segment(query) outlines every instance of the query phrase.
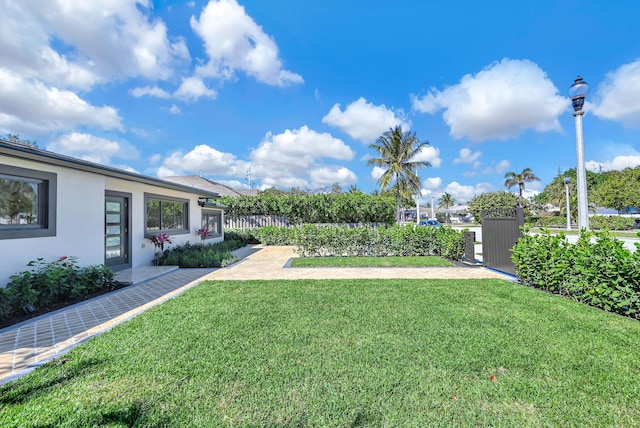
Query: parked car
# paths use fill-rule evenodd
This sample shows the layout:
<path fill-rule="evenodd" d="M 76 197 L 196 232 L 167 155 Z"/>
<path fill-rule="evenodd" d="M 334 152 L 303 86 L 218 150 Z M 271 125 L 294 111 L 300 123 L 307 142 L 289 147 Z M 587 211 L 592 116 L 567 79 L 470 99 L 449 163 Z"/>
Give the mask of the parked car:
<path fill-rule="evenodd" d="M 432 219 L 426 219 L 428 220 L 423 220 L 418 223 L 418 226 L 427 227 L 441 228 L 441 224 L 438 220 Z"/>

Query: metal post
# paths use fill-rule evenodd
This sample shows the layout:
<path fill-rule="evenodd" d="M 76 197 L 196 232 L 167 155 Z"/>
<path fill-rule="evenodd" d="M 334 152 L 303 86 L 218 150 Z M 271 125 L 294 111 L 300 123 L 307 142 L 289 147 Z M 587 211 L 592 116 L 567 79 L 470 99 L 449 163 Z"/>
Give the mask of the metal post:
<path fill-rule="evenodd" d="M 435 219 L 434 202 L 434 197 L 432 194 L 431 199 L 431 218 L 434 219 Z"/>
<path fill-rule="evenodd" d="M 570 209 L 569 185 L 569 183 L 568 179 L 565 179 L 566 199 L 566 210 L 567 226 L 567 230 L 571 230 Z"/>
<path fill-rule="evenodd" d="M 576 167 L 577 173 L 578 212 L 578 230 L 589 230 L 588 204 L 586 180 L 586 175 L 584 159 L 584 149 L 583 132 L 582 119 L 584 112 L 580 110 L 574 112 L 576 128 L 576 143 L 577 163 Z"/>

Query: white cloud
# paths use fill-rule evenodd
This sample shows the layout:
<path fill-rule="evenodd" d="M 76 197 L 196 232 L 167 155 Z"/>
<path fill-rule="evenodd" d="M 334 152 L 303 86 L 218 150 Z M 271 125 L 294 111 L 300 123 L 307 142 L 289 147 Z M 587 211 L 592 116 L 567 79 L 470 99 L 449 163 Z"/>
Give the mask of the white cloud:
<path fill-rule="evenodd" d="M 466 164 L 474 163 L 474 165 L 482 153 L 479 151 L 473 152 L 467 148 L 462 148 L 459 153 L 459 157 L 454 159 L 453 164 L 463 163 Z"/>
<path fill-rule="evenodd" d="M 421 151 L 411 160 L 416 161 L 425 161 L 429 162 L 432 167 L 439 168 L 441 165 L 441 158 L 439 157 L 440 153 L 439 149 L 432 146 L 426 146 L 421 149 Z"/>
<path fill-rule="evenodd" d="M 0 69 L 0 127 L 10 132 L 34 135 L 48 135 L 82 126 L 122 130 L 121 120 L 116 109 L 108 106 L 96 107 L 88 103 L 77 91 L 89 91 L 97 84 L 133 77 L 148 79 L 166 79 L 173 76 L 174 67 L 190 59 L 186 45 L 182 39 L 169 40 L 165 23 L 160 19 L 151 17 L 151 0 L 95 2 L 80 0 L 55 1 L 23 0 L 18 2 L 1 0 L 2 12 L 0 16 L 0 55 L 3 59 Z M 133 92 L 139 95 L 146 94 L 164 96 L 159 90 L 146 87 Z"/>
<path fill-rule="evenodd" d="M 377 166 L 376 166 L 372 169 L 371 173 L 371 177 L 375 180 L 377 181 L 378 180 L 381 178 L 385 171 L 385 169 Z"/>
<path fill-rule="evenodd" d="M 505 172 L 511 165 L 509 161 L 507 160 L 501 160 L 495 168 L 496 173 L 500 174 Z"/>
<path fill-rule="evenodd" d="M 162 155 L 156 153 L 150 156 L 149 156 L 148 160 L 149 164 L 154 165 L 158 164 L 162 159 Z"/>
<path fill-rule="evenodd" d="M 276 135 L 268 133 L 258 147 L 250 151 L 250 161 L 237 159 L 234 154 L 222 152 L 207 145 L 199 145 L 186 154 L 178 151 L 169 155 L 156 170 L 157 176 L 205 174 L 214 177 L 245 177 L 247 170 L 251 168 L 254 180 L 261 183 L 263 188 L 274 187 L 285 188 L 296 187 L 305 188 L 310 186 L 320 187 L 337 182 L 344 186 L 356 183 L 358 179 L 353 172 L 342 166 L 325 164 L 324 159 L 351 160 L 355 154 L 348 145 L 326 133 L 318 133 L 305 126 L 298 129 L 288 130 Z M 219 178 L 214 180 L 222 182 Z"/>
<path fill-rule="evenodd" d="M 75 132 L 61 136 L 47 145 L 47 150 L 96 163 L 115 166 L 113 160 L 114 158 L 129 159 L 137 159 L 139 155 L 137 149 L 128 143 L 118 142 L 88 134 Z"/>
<path fill-rule="evenodd" d="M 138 98 L 147 95 L 154 97 L 163 99 L 167 99 L 171 97 L 169 93 L 162 89 L 156 86 L 146 86 L 140 87 L 133 88 L 130 92 L 134 97 Z"/>
<path fill-rule="evenodd" d="M 384 105 L 376 106 L 362 97 L 348 105 L 346 109 L 342 112 L 340 104 L 335 104 L 331 109 L 327 115 L 323 117 L 322 122 L 331 126 L 337 127 L 350 136 L 365 143 L 370 143 L 375 141 L 380 135 L 399 124 L 405 131 L 409 130 L 411 126 L 409 122 L 405 120 L 403 112 L 389 109 Z"/>
<path fill-rule="evenodd" d="M 150 133 L 144 129 L 132 127 L 132 128 L 129 129 L 132 133 L 141 137 L 145 139 L 147 139 L 150 137 Z"/>
<path fill-rule="evenodd" d="M 233 189 L 248 189 L 249 187 L 247 183 L 244 183 L 238 180 L 219 180 L 217 179 L 213 181 L 215 181 L 219 183 L 229 187 Z"/>
<path fill-rule="evenodd" d="M 600 118 L 618 121 L 622 123 L 626 126 L 635 126 L 640 125 L 640 59 L 631 63 L 623 65 L 616 70 L 607 74 L 605 81 L 599 87 L 591 111 Z"/>
<path fill-rule="evenodd" d="M 585 168 L 593 172 L 616 171 L 622 170 L 626 168 L 632 168 L 640 166 L 640 155 L 621 155 L 617 156 L 611 160 L 602 162 L 594 161 L 589 161 L 585 162 Z"/>
<path fill-rule="evenodd" d="M 443 180 L 439 177 L 434 177 L 423 181 L 422 186 L 421 195 L 425 197 L 434 197 L 436 205 L 438 200 L 444 192 L 450 193 L 456 200 L 456 204 L 464 204 L 477 195 L 487 192 L 495 191 L 495 187 L 489 183 L 484 182 L 473 185 L 463 185 L 455 181 L 451 182 L 443 187 Z"/>
<path fill-rule="evenodd" d="M 129 1 L 89 2 L 82 0 L 55 1 L 23 0 L 4 5 L 0 26 L 8 33 L 3 35 L 3 41 L 11 39 L 10 45 L 3 43 L 0 52 L 3 58 L 12 57 L 13 64 L 4 63 L 4 67 L 19 67 L 21 72 L 29 76 L 36 76 L 51 85 L 87 88 L 99 81 L 107 81 L 114 77 L 124 77 L 137 76 L 152 79 L 164 79 L 173 75 L 173 66 L 190 57 L 183 39 L 169 40 L 165 23 L 159 18 L 150 18 L 149 12 L 152 5 L 149 0 Z M 62 41 L 67 47 L 59 52 L 51 45 L 54 40 Z"/>
<path fill-rule="evenodd" d="M 504 173 L 511 165 L 509 161 L 507 160 L 501 160 L 497 165 L 491 166 L 487 166 L 487 167 L 483 169 L 482 173 L 485 175 L 500 174 Z"/>
<path fill-rule="evenodd" d="M 458 203 L 463 203 L 467 202 L 475 196 L 487 192 L 495 191 L 495 188 L 489 183 L 479 183 L 474 186 L 468 185 L 462 185 L 454 180 L 446 186 L 444 190 L 445 192 L 449 193 L 456 199 Z"/>
<path fill-rule="evenodd" d="M 185 154 L 179 151 L 173 153 L 166 158 L 158 169 L 157 176 L 162 177 L 170 175 L 192 175 L 201 173 L 218 176 L 226 176 L 243 175 L 249 163 L 236 159 L 234 154 L 221 152 L 212 147 L 203 144 L 195 147 L 189 152 Z"/>
<path fill-rule="evenodd" d="M 179 88 L 175 91 L 174 96 L 185 101 L 197 101 L 201 97 L 205 97 L 215 99 L 217 95 L 216 91 L 206 87 L 202 79 L 195 77 L 182 78 L 182 82 Z"/>
<path fill-rule="evenodd" d="M 483 141 L 493 139 L 503 140 L 517 136 L 526 129 L 532 129 L 539 132 L 554 131 L 562 131 L 557 117 L 566 110 L 570 103 L 569 99 L 558 95 L 558 90 L 543 71 L 533 62 L 526 60 L 515 60 L 505 59 L 500 62 L 491 64 L 475 75 L 465 75 L 458 84 L 440 91 L 433 89 L 423 98 L 412 97 L 413 110 L 431 114 L 440 109 L 444 109 L 443 118 L 450 128 L 450 135 L 457 139 L 465 137 L 472 141 Z"/>
<path fill-rule="evenodd" d="M 311 187 L 316 188 L 330 186 L 335 183 L 337 183 L 341 186 L 356 184 L 358 179 L 355 173 L 345 167 L 339 167 L 336 166 L 332 167 L 320 167 L 310 171 Z"/>
<path fill-rule="evenodd" d="M 197 19 L 193 15 L 190 21 L 192 29 L 202 38 L 209 59 L 207 63 L 197 69 L 197 73 L 202 76 L 224 79 L 231 79 L 237 70 L 242 71 L 259 81 L 270 85 L 281 86 L 303 83 L 302 77 L 292 72 L 285 70 L 278 54 L 278 48 L 275 42 L 251 17 L 246 14 L 245 9 L 234 0 L 210 0 Z"/>
<path fill-rule="evenodd" d="M 95 107 L 79 97 L 73 92 L 56 88 L 48 87 L 40 82 L 28 80 L 22 76 L 0 69 L 0 97 L 2 101 L 0 113 L 0 127 L 4 132 L 15 133 L 22 133 L 35 136 L 48 134 L 58 131 L 64 131 L 77 126 L 91 126 L 106 130 L 122 130 L 121 118 L 117 110 L 111 107 Z"/>
<path fill-rule="evenodd" d="M 258 147 L 251 152 L 250 157 L 257 177 L 270 186 L 281 187 L 300 187 L 315 186 L 317 180 L 321 180 L 328 170 L 334 177 L 332 183 L 336 182 L 336 177 L 340 179 L 339 183 L 343 185 L 352 184 L 352 177 L 346 169 L 342 170 L 336 166 L 321 165 L 320 161 L 325 158 L 346 161 L 354 159 L 355 152 L 341 140 L 333 137 L 327 133 L 319 133 L 310 129 L 306 125 L 298 129 L 286 130 L 280 134 L 275 134 L 268 133 Z M 314 177 L 311 176 L 312 171 L 316 171 Z M 325 171 L 321 168 L 330 168 Z"/>
<path fill-rule="evenodd" d="M 442 179 L 439 177 L 431 177 L 422 181 L 422 187 L 427 191 L 433 192 L 438 190 L 441 189 L 442 185 Z"/>
<path fill-rule="evenodd" d="M 179 115 L 182 113 L 180 108 L 175 105 L 176 104 L 171 104 L 173 105 L 169 108 L 169 112 L 174 115 Z"/>

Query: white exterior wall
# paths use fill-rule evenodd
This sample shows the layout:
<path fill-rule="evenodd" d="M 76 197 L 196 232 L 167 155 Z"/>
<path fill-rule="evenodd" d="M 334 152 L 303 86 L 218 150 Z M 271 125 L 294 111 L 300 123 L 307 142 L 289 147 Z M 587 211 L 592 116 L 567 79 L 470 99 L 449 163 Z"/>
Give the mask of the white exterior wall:
<path fill-rule="evenodd" d="M 132 267 L 146 266 L 151 264 L 155 251 L 154 245 L 144 237 L 145 221 L 144 194 L 149 193 L 189 200 L 189 233 L 172 236 L 173 244 L 195 243 L 201 240 L 194 232 L 201 226 L 201 209 L 197 202 L 197 195 L 150 185 L 32 161 L 13 158 L 0 155 L 0 164 L 10 165 L 40 171 L 44 171 L 57 174 L 56 217 L 56 235 L 49 237 L 6 239 L 0 239 L 0 287 L 6 286 L 11 275 L 29 269 L 26 265 L 29 261 L 44 258 L 47 263 L 63 256 L 76 256 L 80 266 L 104 263 L 104 209 L 105 191 L 117 191 L 131 194 L 131 227 L 130 231 L 131 247 L 130 260 Z M 207 239 L 206 244 L 222 241 L 223 237 L 212 239 Z"/>
<path fill-rule="evenodd" d="M 198 204 L 198 198 L 196 194 L 190 195 L 179 191 L 106 177 L 106 190 L 111 191 L 123 192 L 132 194 L 131 207 L 131 228 L 130 237 L 132 245 L 132 267 L 148 266 L 153 260 L 156 249 L 152 243 L 144 237 L 145 223 L 145 214 L 144 197 L 145 193 L 175 198 L 189 199 L 189 227 L 190 233 L 186 234 L 171 235 L 172 245 L 165 246 L 165 249 L 178 245 L 182 245 L 188 242 L 199 243 L 201 238 L 195 234 L 201 226 L 201 208 Z M 222 241 L 223 237 L 207 239 L 205 243 L 209 244 Z"/>

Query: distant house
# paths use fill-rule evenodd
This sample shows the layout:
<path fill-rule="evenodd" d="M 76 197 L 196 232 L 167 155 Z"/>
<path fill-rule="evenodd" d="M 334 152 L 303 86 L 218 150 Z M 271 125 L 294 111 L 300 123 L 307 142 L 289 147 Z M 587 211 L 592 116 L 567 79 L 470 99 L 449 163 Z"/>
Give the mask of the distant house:
<path fill-rule="evenodd" d="M 235 189 L 220 183 L 198 176 L 169 176 L 162 179 L 165 180 L 177 183 L 191 187 L 210 191 L 218 193 L 221 196 L 255 196 L 259 193 L 257 189 Z"/>
<path fill-rule="evenodd" d="M 77 256 L 80 265 L 103 264 L 116 270 L 151 264 L 156 250 L 147 237 L 160 233 L 168 233 L 175 244 L 200 241 L 195 231 L 205 225 L 210 231 L 208 242 L 223 241 L 224 207 L 215 202 L 220 196 L 216 191 L 192 187 L 37 149 L 24 145 L 0 140 L 0 252 L 2 259 L 0 266 L 0 287 L 6 286 L 10 275 L 25 270 L 27 262 L 41 258 L 50 261 L 66 256 Z"/>

